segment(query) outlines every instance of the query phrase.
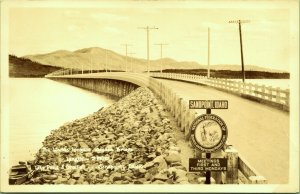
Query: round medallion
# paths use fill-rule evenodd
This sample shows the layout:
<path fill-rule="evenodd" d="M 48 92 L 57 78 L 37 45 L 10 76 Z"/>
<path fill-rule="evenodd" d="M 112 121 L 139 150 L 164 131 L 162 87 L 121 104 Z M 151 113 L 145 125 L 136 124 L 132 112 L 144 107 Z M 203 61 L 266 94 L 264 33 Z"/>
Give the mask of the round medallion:
<path fill-rule="evenodd" d="M 212 114 L 205 114 L 197 117 L 192 123 L 191 128 L 190 126 L 191 136 L 191 140 L 194 147 L 198 149 L 202 152 L 204 152 L 209 153 L 217 151 L 223 147 L 227 139 L 228 134 L 227 129 L 227 127 L 225 123 L 219 116 Z"/>

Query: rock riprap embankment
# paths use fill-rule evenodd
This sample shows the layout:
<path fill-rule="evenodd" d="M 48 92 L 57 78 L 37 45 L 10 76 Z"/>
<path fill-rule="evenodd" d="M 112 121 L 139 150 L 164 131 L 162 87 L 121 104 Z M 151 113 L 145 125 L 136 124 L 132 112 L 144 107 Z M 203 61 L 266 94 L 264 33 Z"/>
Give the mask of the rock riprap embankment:
<path fill-rule="evenodd" d="M 158 184 L 188 183 L 186 167 L 182 166 L 180 154 L 180 149 L 177 145 L 174 135 L 174 128 L 167 117 L 167 113 L 161 103 L 157 100 L 149 89 L 145 88 L 138 88 L 127 96 L 107 108 L 98 111 L 84 118 L 73 121 L 62 126 L 58 129 L 52 131 L 50 135 L 45 138 L 43 146 L 36 155 L 35 164 L 36 173 L 26 184 L 145 184 L 149 183 Z"/>

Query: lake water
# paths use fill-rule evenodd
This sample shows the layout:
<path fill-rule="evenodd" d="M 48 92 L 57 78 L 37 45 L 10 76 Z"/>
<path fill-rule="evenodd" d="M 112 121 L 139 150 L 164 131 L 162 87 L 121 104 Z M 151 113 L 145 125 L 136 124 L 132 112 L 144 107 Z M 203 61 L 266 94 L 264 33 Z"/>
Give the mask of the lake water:
<path fill-rule="evenodd" d="M 10 78 L 9 81 L 9 130 L 9 164 L 12 165 L 17 164 L 20 160 L 24 161 L 29 160 L 34 158 L 34 155 L 42 145 L 44 138 L 49 135 L 51 130 L 55 129 L 67 122 L 87 116 L 103 107 L 113 103 L 114 101 L 105 96 L 101 95 L 79 88 L 51 80 L 42 78 Z"/>

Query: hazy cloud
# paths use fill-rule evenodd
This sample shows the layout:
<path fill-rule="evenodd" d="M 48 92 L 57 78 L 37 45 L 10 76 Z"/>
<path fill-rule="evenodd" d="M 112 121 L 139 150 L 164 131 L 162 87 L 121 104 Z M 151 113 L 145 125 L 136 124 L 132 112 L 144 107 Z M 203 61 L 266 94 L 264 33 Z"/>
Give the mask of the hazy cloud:
<path fill-rule="evenodd" d="M 119 15 L 107 13 L 102 13 L 98 12 L 100 13 L 92 13 L 90 14 L 91 18 L 99 20 L 110 21 L 127 21 L 128 19 L 128 17 L 123 15 Z"/>
<path fill-rule="evenodd" d="M 121 33 L 119 29 L 109 26 L 105 26 L 102 31 L 105 32 L 109 33 L 120 34 Z"/>

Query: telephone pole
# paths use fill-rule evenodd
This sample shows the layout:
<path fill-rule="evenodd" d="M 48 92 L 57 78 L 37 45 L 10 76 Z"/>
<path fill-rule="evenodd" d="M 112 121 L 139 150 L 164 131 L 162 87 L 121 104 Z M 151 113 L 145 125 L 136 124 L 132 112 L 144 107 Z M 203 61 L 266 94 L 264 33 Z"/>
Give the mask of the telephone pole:
<path fill-rule="evenodd" d="M 129 54 L 131 58 L 130 63 L 131 72 L 133 72 L 132 61 L 132 56 L 137 53 L 130 52 L 132 53 L 127 53 Z"/>
<path fill-rule="evenodd" d="M 160 73 L 162 73 L 162 57 L 163 53 L 162 55 L 163 51 L 162 53 L 163 47 L 164 46 L 169 44 L 163 43 L 158 43 L 160 44 L 156 44 L 154 45 L 159 45 L 160 47 L 160 60 L 161 58 L 160 63 Z"/>
<path fill-rule="evenodd" d="M 149 57 L 149 31 L 153 29 L 159 29 L 156 27 L 151 27 L 147 26 L 145 27 L 140 27 L 137 29 L 145 29 L 147 33 L 147 60 L 148 64 L 147 69 L 147 73 L 149 73 L 150 62 Z"/>
<path fill-rule="evenodd" d="M 133 46 L 130 44 L 125 43 L 127 44 L 122 44 L 120 45 L 125 46 L 126 58 L 125 72 L 127 72 L 127 58 L 128 50 L 128 46 Z"/>
<path fill-rule="evenodd" d="M 208 59 L 207 57 L 208 62 L 207 60 L 208 65 L 207 74 L 207 78 L 210 78 L 210 28 L 208 28 Z"/>
<path fill-rule="evenodd" d="M 240 44 L 241 58 L 242 68 L 242 72 L 243 76 L 242 78 L 244 83 L 245 81 L 245 76 L 244 65 L 243 52 L 242 37 L 241 23 L 248 23 L 251 21 L 249 20 L 232 20 L 234 21 L 229 21 L 229 23 L 237 23 L 239 24 L 239 28 Z"/>
<path fill-rule="evenodd" d="M 107 54 L 108 50 L 106 48 L 105 50 L 105 72 L 107 72 Z"/>
<path fill-rule="evenodd" d="M 92 57 L 90 55 L 90 73 L 92 73 Z"/>

